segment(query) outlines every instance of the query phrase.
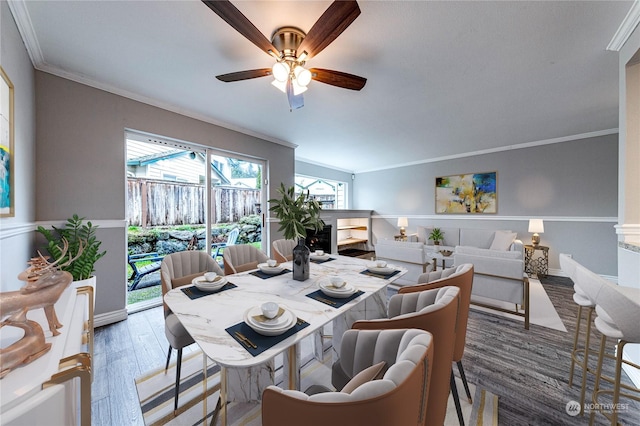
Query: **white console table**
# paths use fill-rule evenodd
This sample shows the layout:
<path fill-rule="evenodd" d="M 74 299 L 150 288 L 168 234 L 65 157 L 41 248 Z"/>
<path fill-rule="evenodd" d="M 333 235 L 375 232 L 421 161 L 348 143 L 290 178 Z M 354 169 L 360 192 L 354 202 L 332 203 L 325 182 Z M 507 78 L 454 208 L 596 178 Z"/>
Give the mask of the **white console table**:
<path fill-rule="evenodd" d="M 93 352 L 93 325 L 94 291 L 92 286 L 78 285 L 75 281 L 62 294 L 55 306 L 56 313 L 63 326 L 56 337 L 51 334 L 43 309 L 35 309 L 27 314 L 28 319 L 38 322 L 44 330 L 47 343 L 52 343 L 51 348 L 47 353 L 30 363 L 10 371 L 0 382 L 0 415 L 3 425 L 22 424 L 57 424 L 91 426 L 91 363 Z M 2 347 L 6 347 L 19 339 L 22 334 L 16 327 L 5 326 L 0 329 L 0 341 Z"/>

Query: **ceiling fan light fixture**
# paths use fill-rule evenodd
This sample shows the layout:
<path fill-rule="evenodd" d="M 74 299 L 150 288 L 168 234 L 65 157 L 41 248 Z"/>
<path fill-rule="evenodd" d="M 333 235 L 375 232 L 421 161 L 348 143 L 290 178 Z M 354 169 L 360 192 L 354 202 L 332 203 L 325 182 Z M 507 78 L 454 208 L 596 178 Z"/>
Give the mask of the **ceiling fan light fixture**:
<path fill-rule="evenodd" d="M 305 86 L 300 85 L 295 79 L 293 79 L 291 80 L 293 91 L 294 96 L 297 96 L 305 92 L 308 88 Z"/>
<path fill-rule="evenodd" d="M 273 80 L 271 84 L 275 87 L 277 88 L 281 91 L 286 94 L 286 90 L 287 82 L 286 80 L 284 81 Z"/>
<path fill-rule="evenodd" d="M 296 78 L 297 83 L 301 86 L 305 87 L 311 82 L 312 76 L 310 71 L 306 69 L 303 66 L 297 65 L 294 70 L 294 74 Z"/>
<path fill-rule="evenodd" d="M 289 65 L 285 62 L 276 62 L 272 68 L 272 74 L 277 81 L 281 82 L 285 82 L 289 78 L 290 70 Z"/>

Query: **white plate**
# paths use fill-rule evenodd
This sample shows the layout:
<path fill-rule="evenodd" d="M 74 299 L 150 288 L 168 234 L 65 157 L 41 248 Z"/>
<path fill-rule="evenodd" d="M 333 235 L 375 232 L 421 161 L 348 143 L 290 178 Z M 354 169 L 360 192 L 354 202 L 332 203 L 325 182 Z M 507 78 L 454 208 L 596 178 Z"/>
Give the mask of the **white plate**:
<path fill-rule="evenodd" d="M 224 286 L 227 282 L 227 278 L 219 276 L 219 278 L 211 282 L 207 281 L 204 277 L 198 277 L 193 279 L 192 282 L 196 287 L 202 291 L 214 291 L 218 290 Z"/>
<path fill-rule="evenodd" d="M 326 254 L 321 255 L 317 255 L 313 253 L 309 257 L 313 260 L 328 260 L 330 257 L 330 255 L 325 253 Z"/>
<path fill-rule="evenodd" d="M 266 326 L 265 323 L 259 323 L 252 318 L 253 316 L 262 314 L 259 306 L 255 306 L 244 312 L 244 320 L 246 324 L 256 332 L 262 335 L 269 336 L 276 336 L 282 334 L 294 326 L 297 321 L 297 317 L 293 312 L 282 306 L 285 310 L 285 312 L 278 320 L 281 318 L 285 321 L 281 326 L 273 327 Z"/>
<path fill-rule="evenodd" d="M 346 284 L 343 288 L 337 289 L 328 283 L 319 283 L 320 290 L 326 295 L 337 298 L 347 298 L 354 294 L 358 290 L 349 284 Z"/>
<path fill-rule="evenodd" d="M 256 266 L 261 270 L 261 271 L 267 274 L 277 274 L 283 271 L 284 267 L 283 266 L 279 264 L 273 267 L 269 267 L 267 263 L 261 263 Z"/>
<path fill-rule="evenodd" d="M 387 265 L 386 267 L 378 267 L 371 265 L 369 265 L 367 269 L 371 272 L 377 274 L 381 274 L 385 275 L 390 274 L 396 271 L 395 267 L 391 265 Z"/>
<path fill-rule="evenodd" d="M 249 311 L 247 321 L 253 325 L 259 328 L 272 329 L 277 329 L 285 327 L 291 320 L 293 313 L 285 308 L 283 314 L 276 318 L 262 322 L 255 319 L 254 317 L 262 315 L 260 308 L 256 306 Z"/>

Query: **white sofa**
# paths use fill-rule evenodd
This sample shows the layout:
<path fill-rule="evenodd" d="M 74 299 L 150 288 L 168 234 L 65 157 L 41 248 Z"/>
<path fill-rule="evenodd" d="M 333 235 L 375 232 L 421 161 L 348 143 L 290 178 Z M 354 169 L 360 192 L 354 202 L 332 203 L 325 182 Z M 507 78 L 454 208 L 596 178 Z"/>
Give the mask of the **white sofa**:
<path fill-rule="evenodd" d="M 440 228 L 444 235 L 444 240 L 440 246 L 434 246 L 432 241 L 427 240 L 432 228 L 418 227 L 417 233 L 410 236 L 413 241 L 403 242 L 379 239 L 375 244 L 376 257 L 396 263 L 407 268 L 409 272 L 401 280 L 397 280 L 397 285 L 407 285 L 416 284 L 419 274 L 433 270 L 430 254 L 439 250 L 454 250 L 453 261 L 454 265 L 469 263 L 474 264 L 474 281 L 472 293 L 472 303 L 524 317 L 525 329 L 529 328 L 529 281 L 524 271 L 524 255 L 523 244 L 511 231 L 479 229 L 451 228 Z M 491 303 L 493 300 L 515 304 L 513 310 Z"/>

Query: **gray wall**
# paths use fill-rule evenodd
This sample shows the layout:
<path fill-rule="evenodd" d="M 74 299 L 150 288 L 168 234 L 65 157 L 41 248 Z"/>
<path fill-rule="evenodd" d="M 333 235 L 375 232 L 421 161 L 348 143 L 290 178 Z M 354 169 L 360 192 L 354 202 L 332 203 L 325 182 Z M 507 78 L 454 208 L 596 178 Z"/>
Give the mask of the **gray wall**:
<path fill-rule="evenodd" d="M 339 181 L 346 182 L 348 186 L 347 202 L 348 204 L 347 208 L 351 208 L 353 204 L 354 184 L 354 180 L 352 180 L 352 173 L 338 170 L 298 160 L 295 160 L 295 173 L 308 176 L 324 178 Z"/>
<path fill-rule="evenodd" d="M 434 225 L 446 227 L 508 229 L 518 232 L 518 237 L 528 244 L 532 235 L 527 232 L 528 218 L 544 218 L 545 233 L 541 235 L 541 244 L 550 246 L 550 268 L 559 270 L 558 253 L 572 253 L 579 261 L 590 265 L 594 271 L 604 275 L 617 276 L 615 225 L 617 221 L 618 137 L 610 135 L 488 154 L 359 174 L 355 177 L 358 189 L 354 199 L 354 208 L 370 208 L 375 211 L 373 223 L 374 238 L 388 238 L 397 232 L 396 216 L 409 216 L 409 233 L 414 232 L 417 225 Z M 435 215 L 435 177 L 487 171 L 498 171 L 498 212 L 494 215 Z"/>
<path fill-rule="evenodd" d="M 10 218 L 0 218 L 0 291 L 8 291 L 18 289 L 23 283 L 17 280 L 18 273 L 28 267 L 27 262 L 32 255 L 32 232 L 35 215 L 35 118 L 35 96 L 34 71 L 28 55 L 6 1 L 1 1 L 0 6 L 0 63 L 14 86 L 14 123 L 15 127 L 14 154 L 15 216 Z"/>
<path fill-rule="evenodd" d="M 126 244 L 125 219 L 126 199 L 125 170 L 125 128 L 190 142 L 267 160 L 269 183 L 267 197 L 276 194 L 270 189 L 277 187 L 281 181 L 288 185 L 293 183 L 294 149 L 273 143 L 151 106 L 49 74 L 36 71 L 37 130 L 36 193 L 37 198 L 36 221 L 60 221 L 76 213 L 91 220 L 103 221 L 107 224 L 98 231 L 107 255 L 97 263 L 96 315 L 125 309 Z M 275 232 L 276 223 L 269 223 L 269 232 Z"/>

